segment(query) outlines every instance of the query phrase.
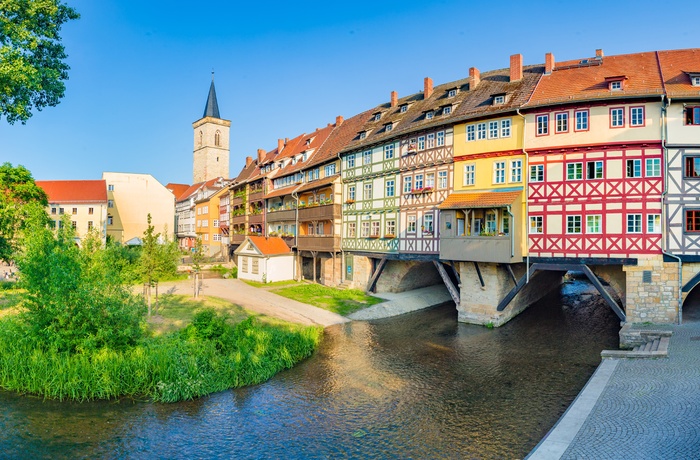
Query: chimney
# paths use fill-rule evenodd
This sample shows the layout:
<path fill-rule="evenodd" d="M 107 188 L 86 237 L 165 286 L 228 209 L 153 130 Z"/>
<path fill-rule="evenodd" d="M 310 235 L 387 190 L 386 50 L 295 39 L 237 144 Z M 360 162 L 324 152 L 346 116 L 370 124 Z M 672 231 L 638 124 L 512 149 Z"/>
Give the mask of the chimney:
<path fill-rule="evenodd" d="M 425 77 L 424 82 L 424 100 L 429 98 L 432 94 L 433 90 L 433 82 L 431 78 L 429 77 Z"/>
<path fill-rule="evenodd" d="M 596 49 L 596 58 L 601 59 L 604 57 L 604 54 L 602 49 Z"/>
<path fill-rule="evenodd" d="M 479 70 L 475 67 L 471 67 L 469 70 L 470 84 L 470 90 L 473 90 L 479 85 L 480 81 L 480 74 Z"/>
<path fill-rule="evenodd" d="M 551 74 L 555 67 L 555 62 L 554 57 L 552 53 L 546 53 L 545 58 L 545 74 L 547 75 Z"/>
<path fill-rule="evenodd" d="M 246 168 L 250 166 L 252 164 L 253 160 L 253 158 L 249 156 L 247 156 L 245 160 L 245 162 Z"/>
<path fill-rule="evenodd" d="M 515 54 L 510 56 L 510 81 L 512 82 L 521 80 L 523 76 L 523 61 L 522 54 Z"/>
<path fill-rule="evenodd" d="M 337 116 L 335 121 L 336 127 L 342 125 L 343 121 L 344 123 L 344 118 L 341 116 Z"/>
<path fill-rule="evenodd" d="M 283 139 L 279 138 L 278 140 L 278 144 L 277 149 L 279 154 L 284 148 L 285 146 L 285 143 Z"/>
<path fill-rule="evenodd" d="M 257 158 L 258 164 L 261 164 L 263 160 L 266 153 L 267 152 L 263 149 L 258 149 L 257 152 Z"/>
<path fill-rule="evenodd" d="M 398 103 L 398 94 L 396 91 L 392 91 L 391 94 L 391 101 L 390 103 L 391 107 L 396 107 Z"/>

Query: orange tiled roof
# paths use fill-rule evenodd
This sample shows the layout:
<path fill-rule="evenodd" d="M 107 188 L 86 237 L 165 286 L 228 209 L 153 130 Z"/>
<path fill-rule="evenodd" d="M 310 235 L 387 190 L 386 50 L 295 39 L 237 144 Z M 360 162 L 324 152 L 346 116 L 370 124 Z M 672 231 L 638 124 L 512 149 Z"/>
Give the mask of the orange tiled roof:
<path fill-rule="evenodd" d="M 175 196 L 176 200 L 177 201 L 190 187 L 190 185 L 184 184 L 168 183 L 165 187 Z"/>
<path fill-rule="evenodd" d="M 450 194 L 438 207 L 438 209 L 459 209 L 486 208 L 501 207 L 511 205 L 521 195 L 522 191 L 499 191 L 477 192 L 455 193 Z"/>
<path fill-rule="evenodd" d="M 525 107 L 539 106 L 574 101 L 604 99 L 613 97 L 618 98 L 663 94 L 663 82 L 659 73 L 659 67 L 655 51 L 633 54 L 606 56 L 599 58 L 580 59 L 570 61 L 556 62 L 550 75 L 543 75 Z M 622 77 L 626 77 L 623 90 L 611 92 L 608 86 L 610 77 Z"/>
<path fill-rule="evenodd" d="M 36 184 L 44 190 L 47 194 L 49 203 L 53 203 L 108 202 L 106 180 L 59 180 L 57 181 L 36 181 Z"/>
<path fill-rule="evenodd" d="M 690 49 L 662 51 L 657 52 L 659 62 L 667 93 L 670 98 L 688 96 L 700 97 L 700 88 L 692 86 L 688 72 L 700 74 L 700 48 Z"/>
<path fill-rule="evenodd" d="M 263 255 L 274 255 L 291 253 L 291 250 L 283 239 L 279 237 L 248 236 L 247 238 L 258 248 Z"/>

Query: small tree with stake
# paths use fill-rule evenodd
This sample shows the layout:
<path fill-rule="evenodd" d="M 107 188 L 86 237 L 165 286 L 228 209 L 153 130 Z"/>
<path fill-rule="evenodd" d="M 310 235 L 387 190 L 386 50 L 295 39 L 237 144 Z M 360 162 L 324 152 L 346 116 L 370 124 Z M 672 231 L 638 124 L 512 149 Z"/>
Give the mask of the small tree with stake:
<path fill-rule="evenodd" d="M 198 279 L 201 280 L 201 265 L 204 261 L 204 254 L 202 241 L 200 237 L 196 237 L 195 243 L 192 254 L 193 273 L 194 287 L 194 297 L 197 298 L 199 294 L 199 284 Z"/>
<path fill-rule="evenodd" d="M 149 318 L 152 314 L 151 288 L 155 286 L 156 292 L 156 310 L 158 305 L 158 291 L 157 284 L 159 280 L 168 275 L 176 272 L 178 253 L 176 243 L 170 241 L 164 236 L 156 232 L 152 224 L 152 220 L 150 212 L 147 217 L 148 226 L 143 235 L 141 253 L 139 260 L 140 269 L 144 285 L 144 294 L 147 298 L 148 312 Z"/>

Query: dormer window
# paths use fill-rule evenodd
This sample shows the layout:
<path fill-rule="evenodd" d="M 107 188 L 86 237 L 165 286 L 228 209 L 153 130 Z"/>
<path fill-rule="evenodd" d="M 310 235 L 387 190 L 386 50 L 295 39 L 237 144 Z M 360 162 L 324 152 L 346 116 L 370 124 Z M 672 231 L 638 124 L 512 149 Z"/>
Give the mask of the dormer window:
<path fill-rule="evenodd" d="M 496 94 L 492 96 L 493 98 L 493 105 L 501 105 L 505 103 L 506 101 L 506 95 L 504 94 Z"/>
<path fill-rule="evenodd" d="M 457 89 L 450 89 L 448 92 L 447 96 L 450 98 L 455 97 L 457 93 Z"/>
<path fill-rule="evenodd" d="M 379 121 L 381 118 L 381 112 L 379 112 L 374 114 L 374 121 Z"/>
<path fill-rule="evenodd" d="M 307 158 L 307 154 L 308 153 L 304 152 L 301 159 L 302 162 L 306 160 Z"/>
<path fill-rule="evenodd" d="M 404 113 L 406 112 L 408 108 L 408 104 L 404 104 L 400 106 L 400 113 Z"/>
<path fill-rule="evenodd" d="M 620 91 L 624 89 L 624 83 L 627 78 L 625 75 L 620 76 L 606 77 L 605 80 L 608 84 L 609 91 Z"/>
<path fill-rule="evenodd" d="M 359 133 L 359 138 L 361 139 L 365 139 L 366 137 L 366 133 L 367 135 L 366 131 L 363 131 Z"/>
<path fill-rule="evenodd" d="M 387 123 L 385 126 L 385 131 L 388 132 L 392 130 L 393 128 L 393 123 Z"/>
<path fill-rule="evenodd" d="M 291 161 L 291 164 L 294 165 L 296 164 L 297 160 L 296 156 L 295 158 L 294 156 Z"/>
<path fill-rule="evenodd" d="M 684 72 L 689 76 L 691 83 L 691 85 L 695 87 L 700 86 L 700 72 Z"/>
<path fill-rule="evenodd" d="M 433 111 L 428 111 L 427 113 L 426 111 L 425 117 L 428 121 L 429 120 L 433 119 L 434 113 Z"/>
<path fill-rule="evenodd" d="M 443 115 L 448 115 L 452 113 L 452 106 L 445 106 L 443 109 Z"/>

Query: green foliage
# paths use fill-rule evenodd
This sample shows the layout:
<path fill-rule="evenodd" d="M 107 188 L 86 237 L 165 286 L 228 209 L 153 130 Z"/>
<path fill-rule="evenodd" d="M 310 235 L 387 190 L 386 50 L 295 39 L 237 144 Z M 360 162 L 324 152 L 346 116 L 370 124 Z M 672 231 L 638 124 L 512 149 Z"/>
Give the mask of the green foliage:
<path fill-rule="evenodd" d="M 195 240 L 195 244 L 193 249 L 191 259 L 192 257 L 192 265 L 195 271 L 197 272 L 201 271 L 201 265 L 204 263 L 205 257 L 203 249 L 203 244 L 201 238 L 198 236 Z"/>
<path fill-rule="evenodd" d="M 80 18 L 78 13 L 58 0 L 0 0 L 0 115 L 4 114 L 11 125 L 18 120 L 24 123 L 32 116 L 31 109 L 40 110 L 45 107 L 57 105 L 64 94 L 69 67 L 64 61 L 67 57 L 59 35 L 62 25 L 70 20 Z"/>
<path fill-rule="evenodd" d="M 91 243 L 83 250 L 76 246 L 71 225 L 64 224 L 55 234 L 45 226 L 46 214 L 42 209 L 30 216 L 18 263 L 21 273 L 20 284 L 26 291 L 24 306 L 27 310 L 21 315 L 28 328 L 27 338 L 38 347 L 72 353 L 81 350 L 94 350 L 104 347 L 123 349 L 134 344 L 142 334 L 143 304 L 139 299 L 131 295 L 119 282 L 119 277 L 113 274 L 112 268 L 101 263 L 98 250 Z"/>
<path fill-rule="evenodd" d="M 305 283 L 294 286 L 280 289 L 273 291 L 277 294 L 295 300 L 313 305 L 342 315 L 346 315 L 356 311 L 378 303 L 383 302 L 383 299 L 366 295 L 363 291 L 356 289 L 347 289 L 343 290 L 316 284 Z"/>
<path fill-rule="evenodd" d="M 3 163 L 0 169 L 0 194 L 0 260 L 11 261 L 17 249 L 18 239 L 26 221 L 33 208 L 44 208 L 48 203 L 45 191 L 36 185 L 30 172 L 22 166 L 13 167 L 10 163 Z M 0 56 L 0 69 L 2 66 L 2 60 Z M 2 84 L 2 79 L 0 75 L 0 88 Z"/>

